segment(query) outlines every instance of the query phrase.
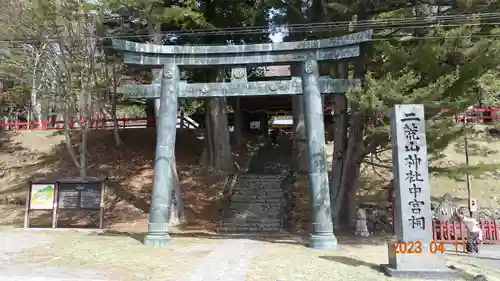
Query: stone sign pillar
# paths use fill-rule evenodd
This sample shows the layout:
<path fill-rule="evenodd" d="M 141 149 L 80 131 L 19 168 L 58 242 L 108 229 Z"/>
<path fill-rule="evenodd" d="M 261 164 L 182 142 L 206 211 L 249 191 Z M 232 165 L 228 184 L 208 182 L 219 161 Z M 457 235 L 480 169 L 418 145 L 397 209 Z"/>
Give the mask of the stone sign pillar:
<path fill-rule="evenodd" d="M 395 105 L 392 112 L 391 121 L 392 152 L 395 196 L 395 218 L 394 222 L 396 239 L 388 242 L 389 265 L 381 265 L 387 275 L 395 277 L 412 277 L 426 279 L 438 279 L 457 278 L 457 272 L 450 269 L 446 266 L 444 254 L 439 250 L 441 241 L 433 241 L 429 177 L 428 172 L 428 160 L 426 143 L 424 107 L 420 104 L 406 104 L 404 105 Z"/>
<path fill-rule="evenodd" d="M 325 135 L 323 123 L 323 107 L 318 78 L 319 74 L 317 60 L 309 58 L 301 63 L 301 68 L 303 95 L 304 117 L 306 133 L 308 158 L 308 174 L 312 208 L 312 228 L 309 243 L 309 247 L 317 249 L 335 249 L 337 245 L 337 240 L 333 233 L 333 226 L 331 216 L 330 196 L 328 178 L 328 167 L 326 159 L 325 142 Z"/>
<path fill-rule="evenodd" d="M 144 239 L 144 244 L 148 245 L 161 246 L 169 243 L 170 239 L 168 231 L 168 221 L 169 207 L 173 189 L 174 169 L 176 169 L 174 161 L 178 100 L 180 77 L 180 72 L 177 65 L 172 63 L 164 65 L 163 76 L 161 84 L 160 105 L 158 118 L 156 123 L 157 129 L 157 137 L 154 172 L 154 180 L 152 194 L 151 210 L 149 216 L 148 233 Z"/>

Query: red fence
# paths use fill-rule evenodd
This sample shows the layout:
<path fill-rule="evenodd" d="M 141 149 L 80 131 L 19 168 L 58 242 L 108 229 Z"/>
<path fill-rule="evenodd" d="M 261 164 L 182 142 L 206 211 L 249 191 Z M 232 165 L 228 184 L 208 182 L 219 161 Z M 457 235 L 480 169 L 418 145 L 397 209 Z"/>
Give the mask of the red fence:
<path fill-rule="evenodd" d="M 9 130 L 60 130 L 64 128 L 64 121 L 44 121 L 42 122 L 20 122 L 0 123 L 0 127 L 3 127 Z M 148 127 L 148 117 L 134 117 L 132 118 L 117 118 L 119 128 L 142 127 Z M 90 129 L 109 129 L 114 127 L 114 119 L 90 119 L 88 127 Z M 82 120 L 74 120 L 68 123 L 69 129 L 74 129 L 79 128 L 84 121 Z"/>
<path fill-rule="evenodd" d="M 22 122 L 0 123 L 0 127 L 10 131 L 33 130 L 60 130 L 64 129 L 64 121 L 45 121 L 43 122 Z M 120 128 L 137 128 L 154 127 L 154 120 L 149 120 L 152 122 L 148 122 L 148 117 L 129 117 L 127 118 L 117 118 L 118 126 Z M 109 129 L 114 128 L 114 119 L 89 119 L 88 129 Z M 178 118 L 178 125 L 183 128 L 197 128 L 199 124 L 195 124 L 191 121 L 185 118 Z M 82 120 L 73 120 L 67 125 L 71 129 L 78 129 L 84 121 Z"/>
<path fill-rule="evenodd" d="M 474 108 L 465 110 L 443 109 L 440 111 L 443 113 L 453 113 L 456 121 L 464 121 L 466 117 L 467 121 L 485 120 L 491 120 L 500 119 L 500 108 L 486 107 L 488 108 Z M 482 113 L 482 115 L 469 115 L 471 114 L 475 114 L 476 113 Z"/>
<path fill-rule="evenodd" d="M 441 241 L 447 244 L 452 244 L 456 246 L 464 245 L 467 238 L 468 233 L 465 223 L 456 221 L 451 222 L 443 221 L 439 221 L 435 220 L 433 223 L 433 239 L 436 241 Z M 496 221 L 492 220 L 480 220 L 479 223 L 483 233 L 483 244 L 500 244 L 500 235 L 499 226 Z"/>
<path fill-rule="evenodd" d="M 463 121 L 467 117 L 467 121 L 500 119 L 500 108 L 487 107 L 489 108 L 474 108 L 465 110 L 443 109 L 440 111 L 443 113 L 453 113 L 456 121 Z M 4 128 L 7 130 L 60 130 L 64 128 L 64 121 L 45 121 L 43 122 L 20 122 L 0 123 L 0 128 Z M 136 128 L 152 126 L 154 122 L 148 122 L 148 117 L 126 117 L 117 119 L 119 128 Z M 113 119 L 90 119 L 88 129 L 108 129 L 113 128 Z M 79 128 L 80 124 L 84 122 L 83 120 L 75 120 L 68 123 L 70 129 L 74 129 Z M 183 117 L 182 122 L 177 121 L 183 128 L 187 123 L 187 127 L 198 126 L 193 124 L 188 120 Z M 471 116 L 468 114 L 473 114 L 475 113 L 483 113 L 483 116 Z"/>

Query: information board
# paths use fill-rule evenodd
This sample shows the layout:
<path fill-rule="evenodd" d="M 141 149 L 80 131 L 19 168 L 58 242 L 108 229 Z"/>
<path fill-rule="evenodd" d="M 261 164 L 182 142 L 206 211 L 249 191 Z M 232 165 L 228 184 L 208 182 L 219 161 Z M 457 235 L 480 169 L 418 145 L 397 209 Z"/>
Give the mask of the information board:
<path fill-rule="evenodd" d="M 101 184 L 97 183 L 59 183 L 58 202 L 58 209 L 94 209 L 99 210 L 101 203 Z"/>
<path fill-rule="evenodd" d="M 98 228 L 102 229 L 104 225 L 104 205 L 105 183 L 106 179 L 86 178 L 84 179 L 78 178 L 64 181 L 59 181 L 49 182 L 45 181 L 37 182 L 30 182 L 29 191 L 26 198 L 24 225 L 25 228 L 30 228 L 30 211 L 50 211 L 52 214 L 52 228 L 57 228 L 60 212 L 64 213 L 85 212 L 99 212 Z"/>
<path fill-rule="evenodd" d="M 33 210 L 49 210 L 53 209 L 54 205 L 55 184 L 32 184 L 31 186 L 30 195 L 29 208 Z"/>
<path fill-rule="evenodd" d="M 95 185 L 87 185 L 82 191 L 81 189 L 80 204 L 80 208 L 85 209 L 99 209 L 101 204 L 101 185 L 93 184 Z"/>

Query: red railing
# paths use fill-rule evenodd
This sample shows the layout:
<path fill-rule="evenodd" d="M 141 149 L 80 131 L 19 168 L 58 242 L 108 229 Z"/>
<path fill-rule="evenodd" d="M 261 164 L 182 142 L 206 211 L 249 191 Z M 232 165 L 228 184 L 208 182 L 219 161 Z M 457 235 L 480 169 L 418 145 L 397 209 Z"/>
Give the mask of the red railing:
<path fill-rule="evenodd" d="M 467 238 L 468 233 L 466 225 L 462 222 L 454 221 L 450 222 L 433 220 L 433 239 L 436 241 L 441 241 L 447 244 L 460 245 L 464 245 Z M 483 233 L 483 244 L 500 244 L 500 235 L 499 226 L 495 220 L 480 220 L 479 223 Z"/>
<path fill-rule="evenodd" d="M 500 108 L 486 107 L 488 108 L 475 108 L 463 110 L 446 109 L 442 109 L 441 112 L 444 113 L 453 113 L 457 122 L 460 121 L 464 121 L 465 117 L 467 121 L 486 120 L 491 120 L 500 119 L 500 114 L 497 115 L 497 113 L 500 113 Z M 467 114 L 471 114 L 472 113 L 489 113 L 485 116 L 483 115 L 481 116 L 472 116 Z"/>
<path fill-rule="evenodd" d="M 0 123 L 0 126 L 10 131 L 33 130 L 60 130 L 64 129 L 64 121 L 44 121 L 42 122 L 20 122 Z M 117 118 L 118 126 L 120 128 L 137 128 L 154 127 L 154 120 L 149 120 L 152 122 L 148 122 L 149 118 L 147 117 L 128 117 L 124 118 Z M 114 119 L 90 119 L 88 127 L 90 129 L 109 129 L 114 128 Z M 183 118 L 180 120 L 178 119 L 178 124 L 182 127 L 197 127 L 197 124 L 192 123 L 190 120 Z M 85 120 L 71 120 L 68 125 L 70 129 L 78 129 Z"/>
<path fill-rule="evenodd" d="M 0 127 L 4 127 L 10 130 L 60 130 L 64 128 L 64 121 L 44 121 L 42 122 L 20 122 L 0 123 Z M 148 117 L 133 117 L 131 118 L 117 118 L 119 128 L 140 127 L 146 127 L 148 124 Z M 108 129 L 114 127 L 113 122 L 114 124 L 114 119 L 90 119 L 88 127 L 90 129 Z M 71 120 L 68 125 L 70 129 L 80 128 L 79 127 L 85 120 Z"/>

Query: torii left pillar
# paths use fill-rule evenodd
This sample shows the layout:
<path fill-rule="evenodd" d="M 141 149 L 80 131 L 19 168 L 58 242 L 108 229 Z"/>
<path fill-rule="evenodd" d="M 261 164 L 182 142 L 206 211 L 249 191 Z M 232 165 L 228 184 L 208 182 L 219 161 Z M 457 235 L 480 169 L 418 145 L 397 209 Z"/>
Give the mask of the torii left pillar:
<path fill-rule="evenodd" d="M 173 63 L 164 65 L 161 87 L 160 104 L 158 118 L 156 123 L 157 129 L 157 138 L 152 196 L 151 209 L 149 217 L 148 232 L 144 239 L 144 244 L 148 245 L 161 246 L 169 244 L 170 238 L 168 231 L 168 220 L 169 206 L 171 199 L 173 189 L 174 169 L 176 169 L 174 161 L 177 116 L 180 75 L 179 67 Z"/>

